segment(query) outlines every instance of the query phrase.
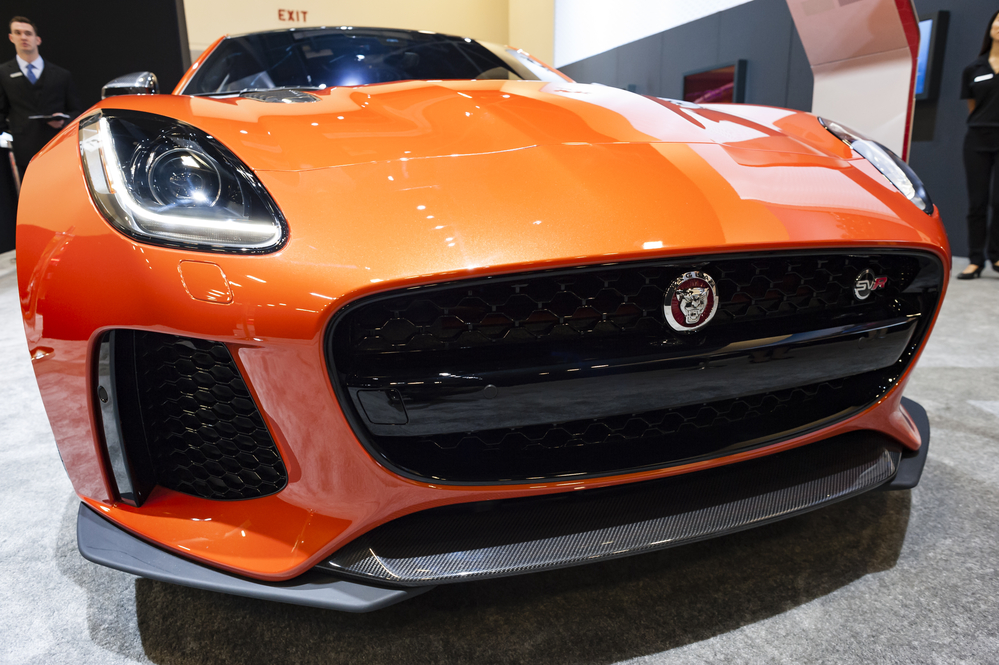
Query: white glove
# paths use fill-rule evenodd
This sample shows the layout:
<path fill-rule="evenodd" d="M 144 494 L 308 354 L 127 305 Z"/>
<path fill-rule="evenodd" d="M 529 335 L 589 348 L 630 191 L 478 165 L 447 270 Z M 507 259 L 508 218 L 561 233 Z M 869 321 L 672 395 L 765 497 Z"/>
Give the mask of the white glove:
<path fill-rule="evenodd" d="M 5 149 L 12 149 L 13 138 L 11 134 L 7 132 L 2 132 L 4 133 L 0 133 L 0 148 Z"/>

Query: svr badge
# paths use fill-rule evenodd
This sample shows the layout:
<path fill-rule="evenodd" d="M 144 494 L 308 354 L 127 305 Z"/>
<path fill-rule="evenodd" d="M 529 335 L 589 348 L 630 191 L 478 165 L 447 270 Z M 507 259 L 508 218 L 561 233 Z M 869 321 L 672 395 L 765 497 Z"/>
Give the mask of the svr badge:
<path fill-rule="evenodd" d="M 858 300 L 864 300 L 868 298 L 874 290 L 885 287 L 888 281 L 888 276 L 877 276 L 869 269 L 864 269 L 857 277 L 855 281 L 854 294 Z"/>
<path fill-rule="evenodd" d="M 711 275 L 696 271 L 683 274 L 674 280 L 666 292 L 664 307 L 665 319 L 672 329 L 679 332 L 692 332 L 708 324 L 715 314 L 718 306 L 717 288 Z"/>

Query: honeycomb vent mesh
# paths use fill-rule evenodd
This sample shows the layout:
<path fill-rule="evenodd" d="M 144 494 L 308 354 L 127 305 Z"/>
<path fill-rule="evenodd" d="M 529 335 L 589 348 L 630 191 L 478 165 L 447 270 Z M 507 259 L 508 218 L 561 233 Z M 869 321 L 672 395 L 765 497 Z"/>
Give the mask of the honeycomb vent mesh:
<path fill-rule="evenodd" d="M 352 353 L 361 355 L 496 346 L 552 341 L 572 343 L 583 338 L 637 335 L 670 335 L 662 310 L 664 296 L 678 269 L 652 265 L 624 266 L 538 274 L 469 286 L 457 284 L 452 287 L 391 298 L 365 307 L 349 319 L 349 343 Z M 717 283 L 721 301 L 712 326 L 793 318 L 799 319 L 826 314 L 865 316 L 865 312 L 891 301 L 918 272 L 918 261 L 908 256 L 868 256 L 826 255 L 717 260 L 708 265 Z M 852 292 L 857 273 L 865 269 L 892 276 L 888 287 L 866 301 L 857 301 Z"/>
<path fill-rule="evenodd" d="M 147 332 L 136 332 L 135 337 L 135 364 L 142 419 L 158 483 L 170 489 L 210 499 L 247 499 L 273 494 L 287 484 L 287 471 L 257 408 L 226 346 L 221 343 Z"/>

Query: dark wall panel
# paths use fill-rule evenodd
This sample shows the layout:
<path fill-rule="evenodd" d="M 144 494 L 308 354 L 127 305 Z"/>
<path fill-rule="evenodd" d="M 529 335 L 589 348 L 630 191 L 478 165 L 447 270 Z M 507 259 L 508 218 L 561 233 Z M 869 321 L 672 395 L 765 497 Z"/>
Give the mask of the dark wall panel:
<path fill-rule="evenodd" d="M 795 31 L 785 0 L 757 0 L 720 13 L 719 62 L 732 62 L 738 59 L 747 59 L 746 103 L 784 106 L 786 102 L 791 36 Z"/>
<path fill-rule="evenodd" d="M 615 50 L 616 70 L 615 81 L 626 82 L 621 87 L 643 94 L 651 94 L 650 91 L 658 90 L 660 86 L 662 39 L 660 35 L 655 35 L 623 46 Z"/>
<path fill-rule="evenodd" d="M 661 63 L 660 84 L 661 96 L 678 99 L 683 97 L 683 75 L 688 72 L 709 67 L 719 63 L 720 15 L 715 14 L 660 34 L 663 44 Z"/>
<path fill-rule="evenodd" d="M 605 85 L 618 85 L 618 75 L 617 66 L 619 49 L 614 49 L 597 56 L 591 57 L 568 66 L 561 68 L 566 74 L 577 81 L 585 83 L 599 83 Z M 626 83 L 619 87 L 626 87 Z"/>

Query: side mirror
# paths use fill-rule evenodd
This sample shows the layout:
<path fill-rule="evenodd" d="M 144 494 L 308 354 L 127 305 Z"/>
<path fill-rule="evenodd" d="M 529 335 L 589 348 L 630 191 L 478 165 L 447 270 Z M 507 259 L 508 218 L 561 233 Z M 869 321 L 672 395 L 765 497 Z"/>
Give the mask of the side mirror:
<path fill-rule="evenodd" d="M 112 96 L 131 94 L 158 94 L 158 81 L 156 75 L 151 72 L 134 72 L 116 78 L 106 84 L 102 89 L 102 99 Z"/>

